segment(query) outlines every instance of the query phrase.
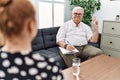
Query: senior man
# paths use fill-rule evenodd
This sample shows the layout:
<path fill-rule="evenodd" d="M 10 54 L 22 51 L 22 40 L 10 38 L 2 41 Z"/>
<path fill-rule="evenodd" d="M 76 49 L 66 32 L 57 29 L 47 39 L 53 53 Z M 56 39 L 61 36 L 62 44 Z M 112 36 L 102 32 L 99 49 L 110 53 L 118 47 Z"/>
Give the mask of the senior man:
<path fill-rule="evenodd" d="M 104 52 L 101 49 L 88 45 L 88 42 L 97 42 L 98 38 L 98 23 L 95 17 L 94 19 L 93 17 L 92 22 L 94 28 L 93 32 L 89 26 L 82 22 L 81 21 L 83 17 L 84 11 L 85 10 L 81 7 L 75 7 L 72 12 L 72 19 L 66 22 L 62 25 L 58 31 L 56 38 L 57 40 L 57 44 L 61 47 L 66 49 L 67 50 L 71 51 L 75 49 L 76 47 L 79 51 L 76 56 L 81 58 L 82 61 L 84 61 L 98 55 L 102 54 Z M 63 54 L 61 51 L 60 53 L 64 60 L 66 65 L 68 66 L 66 67 L 70 67 L 71 66 L 71 62 L 74 57 L 75 57 L 74 54 Z"/>

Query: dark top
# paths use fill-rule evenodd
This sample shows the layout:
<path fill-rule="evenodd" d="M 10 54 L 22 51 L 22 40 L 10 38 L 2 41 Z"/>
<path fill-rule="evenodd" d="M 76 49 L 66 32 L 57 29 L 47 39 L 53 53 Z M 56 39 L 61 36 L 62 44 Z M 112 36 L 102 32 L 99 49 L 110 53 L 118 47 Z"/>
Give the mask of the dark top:
<path fill-rule="evenodd" d="M 12 54 L 14 53 L 12 53 L 0 51 L 0 80 L 62 80 L 63 76 L 62 75 L 60 72 L 60 70 L 55 61 L 53 58 L 47 58 L 43 56 L 40 55 L 40 53 L 33 53 L 33 52 L 26 54 L 28 53 L 24 54 L 26 53 L 23 54 L 19 52 L 17 53 Z"/>

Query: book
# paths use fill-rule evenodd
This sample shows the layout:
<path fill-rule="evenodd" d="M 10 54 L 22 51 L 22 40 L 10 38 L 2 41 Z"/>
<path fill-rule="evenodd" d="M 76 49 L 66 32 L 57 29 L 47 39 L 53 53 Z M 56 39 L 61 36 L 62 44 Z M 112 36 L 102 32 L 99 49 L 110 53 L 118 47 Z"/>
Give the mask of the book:
<path fill-rule="evenodd" d="M 79 52 L 76 48 L 72 51 L 67 50 L 61 47 L 59 47 L 59 48 L 63 54 L 73 54 Z"/>

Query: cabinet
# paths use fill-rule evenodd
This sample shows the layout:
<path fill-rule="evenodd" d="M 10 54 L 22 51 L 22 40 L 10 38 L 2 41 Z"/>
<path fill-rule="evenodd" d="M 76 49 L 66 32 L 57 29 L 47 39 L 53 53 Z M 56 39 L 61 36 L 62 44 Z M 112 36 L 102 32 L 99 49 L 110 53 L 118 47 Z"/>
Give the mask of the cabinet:
<path fill-rule="evenodd" d="M 103 27 L 101 37 L 101 46 L 100 44 L 101 49 L 105 52 L 104 53 L 117 58 L 120 58 L 120 22 L 118 21 L 103 21 Z"/>

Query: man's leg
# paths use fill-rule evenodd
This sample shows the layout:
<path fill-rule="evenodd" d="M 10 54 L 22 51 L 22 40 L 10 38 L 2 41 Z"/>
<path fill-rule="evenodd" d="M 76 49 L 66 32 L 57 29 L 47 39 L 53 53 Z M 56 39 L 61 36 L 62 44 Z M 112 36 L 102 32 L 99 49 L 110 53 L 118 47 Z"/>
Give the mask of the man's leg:
<path fill-rule="evenodd" d="M 91 58 L 101 54 L 104 52 L 100 49 L 89 45 L 86 45 L 83 50 L 82 55 L 81 55 L 84 61 Z"/>
<path fill-rule="evenodd" d="M 72 59 L 75 57 L 74 54 L 62 54 L 61 50 L 60 52 L 60 56 L 61 55 L 67 67 L 71 67 L 72 65 Z"/>
<path fill-rule="evenodd" d="M 85 46 L 76 46 L 75 48 L 80 51 L 74 55 L 77 55 L 75 56 L 81 59 L 81 62 L 85 61 L 82 59 L 82 53 L 84 49 Z"/>
<path fill-rule="evenodd" d="M 85 46 L 76 46 L 78 47 L 74 47 L 80 51 L 78 53 L 70 54 L 63 54 L 60 50 L 60 55 L 61 55 L 64 61 L 67 66 L 67 67 L 71 67 L 72 65 L 72 59 L 76 57 L 77 57 L 81 58 L 81 54 L 83 49 L 84 49 Z M 82 61 L 82 60 L 81 59 L 81 61 Z"/>

